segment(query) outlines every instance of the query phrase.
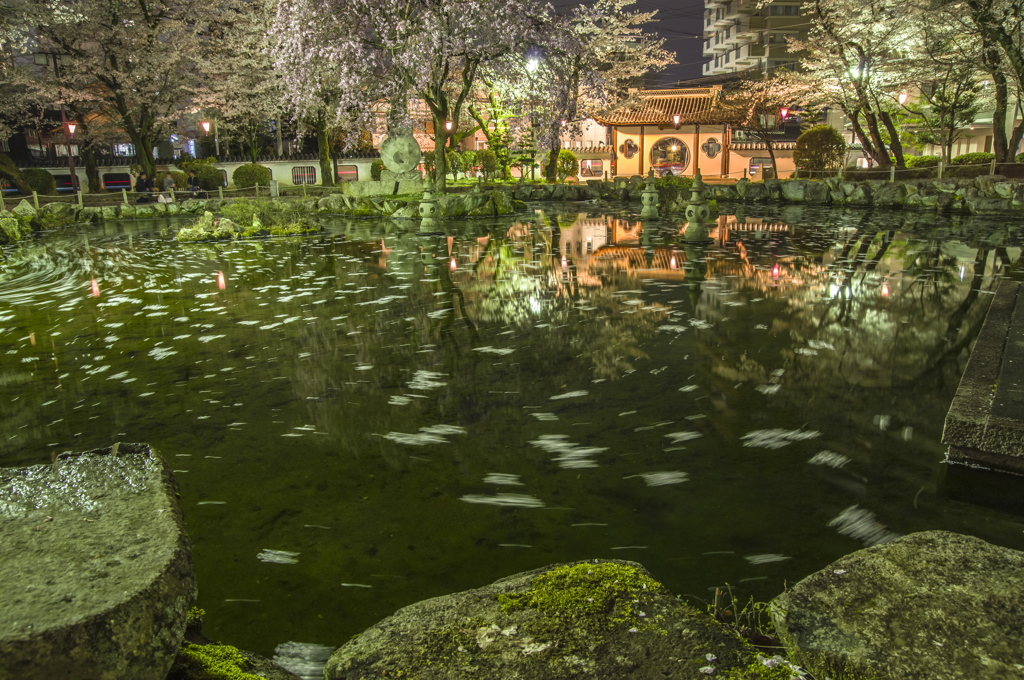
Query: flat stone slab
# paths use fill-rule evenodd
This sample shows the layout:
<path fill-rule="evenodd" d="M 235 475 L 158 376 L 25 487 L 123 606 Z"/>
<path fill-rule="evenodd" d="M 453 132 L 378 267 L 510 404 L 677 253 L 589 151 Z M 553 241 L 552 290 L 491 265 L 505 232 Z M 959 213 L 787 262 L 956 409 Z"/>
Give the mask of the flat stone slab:
<path fill-rule="evenodd" d="M 792 658 L 817 676 L 911 680 L 1024 680 L 1024 553 L 951 532 L 919 532 L 850 554 L 796 584 L 773 602 L 773 621 Z"/>
<path fill-rule="evenodd" d="M 951 462 L 972 464 L 1024 474 L 1024 296 L 1018 282 L 1004 280 L 998 288 L 946 419 L 942 441 L 950 446 L 946 459 Z"/>
<path fill-rule="evenodd" d="M 54 464 L 0 470 L 0 678 L 26 680 L 162 680 L 170 669 L 184 633 L 188 604 L 197 597 L 190 548 L 177 499 L 177 485 L 168 465 L 155 450 L 144 444 L 119 444 L 111 448 L 59 456 Z"/>

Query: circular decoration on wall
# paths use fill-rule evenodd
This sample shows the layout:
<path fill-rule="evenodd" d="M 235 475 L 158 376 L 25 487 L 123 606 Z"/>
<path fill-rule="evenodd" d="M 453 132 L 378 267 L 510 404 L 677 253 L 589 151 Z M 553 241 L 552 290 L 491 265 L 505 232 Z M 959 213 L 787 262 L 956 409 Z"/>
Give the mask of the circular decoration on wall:
<path fill-rule="evenodd" d="M 678 176 L 687 166 L 689 159 L 689 150 L 685 143 L 675 137 L 667 137 L 661 139 L 652 146 L 650 152 L 650 165 L 658 176 L 663 176 L 670 172 Z"/>
<path fill-rule="evenodd" d="M 632 139 L 627 139 L 624 143 L 619 146 L 619 151 L 624 154 L 626 159 L 631 159 L 640 149 L 633 141 Z"/>
<path fill-rule="evenodd" d="M 707 139 L 701 148 L 707 158 L 712 159 L 716 157 L 722 149 L 721 144 L 713 137 Z"/>
<path fill-rule="evenodd" d="M 414 169 L 421 161 L 421 150 L 415 137 L 408 135 L 404 136 L 387 137 L 381 145 L 381 158 L 387 169 L 399 174 Z"/>

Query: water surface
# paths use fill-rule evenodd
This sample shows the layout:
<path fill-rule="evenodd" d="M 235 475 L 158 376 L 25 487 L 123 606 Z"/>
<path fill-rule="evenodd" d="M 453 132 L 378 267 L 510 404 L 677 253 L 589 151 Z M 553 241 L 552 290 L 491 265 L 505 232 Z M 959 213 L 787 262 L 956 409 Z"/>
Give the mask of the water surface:
<path fill-rule="evenodd" d="M 720 219 L 707 249 L 679 245 L 679 220 L 640 223 L 630 212 L 569 204 L 532 206 L 537 212 L 515 219 L 445 225 L 445 235 L 382 221 L 332 221 L 323 236 L 181 246 L 173 238 L 181 221 L 116 223 L 69 230 L 3 249 L 8 262 L 0 272 L 0 464 L 21 465 L 48 461 L 52 452 L 108 446 L 115 441 L 149 442 L 170 461 L 178 477 L 209 636 L 266 654 L 288 640 L 338 645 L 401 606 L 550 563 L 596 557 L 638 560 L 676 593 L 701 598 L 725 582 L 761 599 L 859 547 L 915 531 L 944 528 L 1024 550 L 1021 518 L 943 495 L 941 425 L 1000 277 L 1022 278 L 1020 223 L 910 214 L 762 209 Z"/>

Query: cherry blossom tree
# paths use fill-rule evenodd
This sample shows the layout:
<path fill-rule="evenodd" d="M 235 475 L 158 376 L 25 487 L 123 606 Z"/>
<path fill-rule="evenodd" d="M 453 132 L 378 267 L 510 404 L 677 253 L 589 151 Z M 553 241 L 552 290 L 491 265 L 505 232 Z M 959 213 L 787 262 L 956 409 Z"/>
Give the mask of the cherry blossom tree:
<path fill-rule="evenodd" d="M 920 21 L 920 13 L 900 0 L 810 0 L 804 5 L 815 18 L 805 40 L 789 40 L 790 48 L 806 55 L 802 60 L 804 81 L 814 88 L 813 103 L 842 109 L 866 154 L 881 167 L 890 167 L 890 152 L 899 166 L 905 166 L 898 124 L 893 115 L 899 109 L 898 96 L 908 85 L 906 61 L 920 52 L 920 34 L 915 23 Z"/>
<path fill-rule="evenodd" d="M 355 138 L 360 130 L 376 125 L 379 111 L 371 106 L 379 101 L 390 102 L 389 126 L 394 133 L 412 127 L 400 103 L 414 97 L 424 100 L 431 114 L 436 147 L 445 147 L 450 137 L 446 122 L 457 132 L 466 101 L 476 92 L 480 71 L 522 51 L 524 45 L 538 43 L 548 22 L 547 7 L 535 0 L 295 0 L 280 0 L 275 27 L 277 45 L 274 50 L 277 66 L 284 75 L 288 96 L 298 110 L 304 108 L 310 97 L 303 92 L 312 89 L 333 94 L 323 115 L 343 119 Z M 436 188 L 443 192 L 447 171 L 445 154 L 437 154 Z M 332 65 L 324 74 L 323 63 Z"/>
<path fill-rule="evenodd" d="M 155 170 L 153 148 L 169 131 L 181 108 L 189 104 L 204 82 L 200 69 L 202 55 L 209 45 L 208 36 L 204 36 L 209 16 L 209 4 L 193 0 L 81 0 L 74 5 L 82 18 L 76 23 L 52 23 L 38 26 L 35 36 L 39 51 L 58 55 L 57 68 L 49 101 L 56 103 L 92 102 L 99 114 L 116 121 L 133 142 L 140 167 L 149 174 Z"/>

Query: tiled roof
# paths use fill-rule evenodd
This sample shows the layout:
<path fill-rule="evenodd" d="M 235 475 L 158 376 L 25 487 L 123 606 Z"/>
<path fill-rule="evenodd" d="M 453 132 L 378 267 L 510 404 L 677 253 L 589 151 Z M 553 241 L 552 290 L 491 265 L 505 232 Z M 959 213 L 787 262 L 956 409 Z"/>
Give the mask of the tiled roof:
<path fill-rule="evenodd" d="M 704 124 L 740 123 L 746 120 L 746 112 L 725 105 L 721 98 L 721 86 L 704 88 L 684 88 L 660 90 L 648 90 L 637 92 L 639 102 L 595 117 L 598 122 L 608 125 L 655 125 L 674 126 L 673 116 L 680 115 L 680 125 Z"/>

